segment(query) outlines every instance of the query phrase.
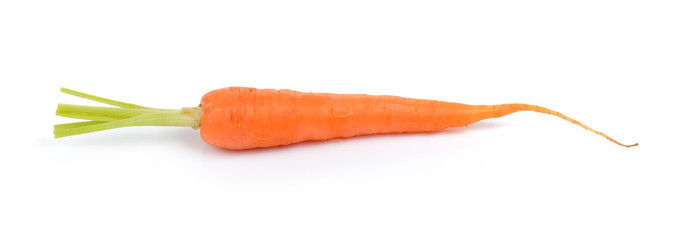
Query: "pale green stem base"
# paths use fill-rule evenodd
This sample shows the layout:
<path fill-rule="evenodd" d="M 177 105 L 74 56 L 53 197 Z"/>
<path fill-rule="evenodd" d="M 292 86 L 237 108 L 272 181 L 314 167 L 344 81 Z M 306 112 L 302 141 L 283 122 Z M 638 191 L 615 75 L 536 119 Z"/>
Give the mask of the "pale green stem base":
<path fill-rule="evenodd" d="M 60 88 L 62 92 L 79 97 L 111 105 L 117 107 L 103 107 L 87 106 L 67 104 L 59 104 L 55 115 L 77 119 L 90 120 L 88 121 L 54 125 L 54 134 L 55 138 L 63 137 L 130 126 L 172 126 L 191 127 L 195 129 L 199 128 L 202 115 L 201 107 L 194 107 L 178 109 L 164 109 L 152 108 L 108 99 L 64 88 Z"/>

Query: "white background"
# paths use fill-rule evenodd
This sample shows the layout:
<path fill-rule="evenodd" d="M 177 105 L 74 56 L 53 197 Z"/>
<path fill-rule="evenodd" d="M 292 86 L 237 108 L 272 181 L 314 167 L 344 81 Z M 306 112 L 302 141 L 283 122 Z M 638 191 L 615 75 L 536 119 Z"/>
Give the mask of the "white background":
<path fill-rule="evenodd" d="M 2 156 L 0 162 L 0 239 L 10 239 L 689 239 L 690 233 L 690 166 L 688 148 L 687 82 L 690 78 L 690 9 L 686 1 L 227 1 L 135 1 L 3 1 L 0 5 L 0 78 L 2 82 Z M 640 142 L 637 148 L 625 149 L 558 118 L 536 113 L 520 113 L 434 134 L 370 136 L 248 151 L 224 151 L 205 144 L 192 128 L 154 127 L 128 128 L 53 140 L 52 125 L 71 121 L 54 116 L 56 103 L 93 104 L 58 92 L 61 86 L 123 101 L 165 108 L 195 106 L 206 91 L 231 85 L 319 92 L 385 94 L 477 104 L 524 102 L 553 108 L 627 143 Z"/>

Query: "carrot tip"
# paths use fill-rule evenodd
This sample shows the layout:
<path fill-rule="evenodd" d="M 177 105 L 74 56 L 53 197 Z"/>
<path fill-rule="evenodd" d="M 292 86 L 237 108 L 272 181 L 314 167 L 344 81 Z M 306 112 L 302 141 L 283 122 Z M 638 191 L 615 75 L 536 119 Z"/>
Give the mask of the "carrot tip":
<path fill-rule="evenodd" d="M 553 115 L 561 118 L 579 126 L 587 130 L 603 137 L 614 143 L 627 148 L 634 147 L 638 146 L 638 143 L 630 145 L 623 144 L 615 140 L 607 135 L 603 133 L 593 129 L 583 124 L 578 121 L 560 113 L 547 108 L 542 107 L 534 105 L 524 104 L 505 104 L 502 106 L 506 106 L 515 110 L 520 111 L 525 111 L 523 110 L 538 112 Z"/>

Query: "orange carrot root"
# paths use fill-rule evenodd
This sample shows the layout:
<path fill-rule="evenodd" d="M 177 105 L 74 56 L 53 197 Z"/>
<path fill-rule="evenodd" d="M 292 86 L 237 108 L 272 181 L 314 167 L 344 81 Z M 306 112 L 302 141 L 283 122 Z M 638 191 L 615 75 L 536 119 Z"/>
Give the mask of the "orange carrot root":
<path fill-rule="evenodd" d="M 202 98 L 203 117 L 201 124 L 201 136 L 204 141 L 212 145 L 229 149 L 246 149 L 277 146 L 315 140 L 323 140 L 373 134 L 421 132 L 433 132 L 448 128 L 465 126 L 485 119 L 501 117 L 519 111 L 532 111 L 553 115 L 573 123 L 624 147 L 632 147 L 638 144 L 625 145 L 598 131 L 594 130 L 571 118 L 549 109 L 529 104 L 473 105 L 458 103 L 380 95 L 313 93 L 300 92 L 290 90 L 260 89 L 237 87 L 230 87 L 211 91 Z"/>

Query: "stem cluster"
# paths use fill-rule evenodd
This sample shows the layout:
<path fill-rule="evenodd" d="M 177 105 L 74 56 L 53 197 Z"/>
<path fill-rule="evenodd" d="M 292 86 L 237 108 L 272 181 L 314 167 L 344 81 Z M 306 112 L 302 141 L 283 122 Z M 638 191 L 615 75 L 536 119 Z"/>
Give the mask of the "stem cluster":
<path fill-rule="evenodd" d="M 118 101 L 100 97 L 76 91 L 65 88 L 61 88 L 61 92 L 110 105 L 115 107 L 101 107 L 65 104 L 58 104 L 56 115 L 70 118 L 86 120 L 86 121 L 54 125 L 54 136 L 57 138 L 81 134 L 123 127 L 134 126 L 176 126 L 197 128 L 199 127 L 202 115 L 201 107 L 194 107 L 178 109 L 164 109 L 152 108 Z"/>

